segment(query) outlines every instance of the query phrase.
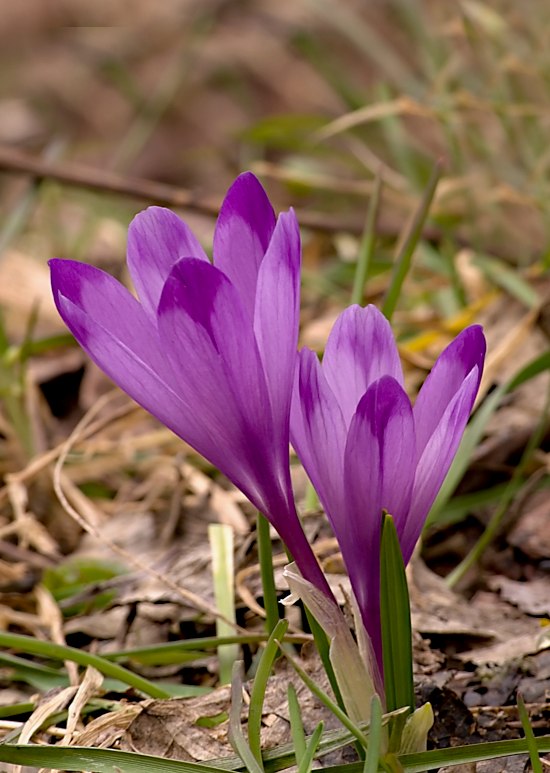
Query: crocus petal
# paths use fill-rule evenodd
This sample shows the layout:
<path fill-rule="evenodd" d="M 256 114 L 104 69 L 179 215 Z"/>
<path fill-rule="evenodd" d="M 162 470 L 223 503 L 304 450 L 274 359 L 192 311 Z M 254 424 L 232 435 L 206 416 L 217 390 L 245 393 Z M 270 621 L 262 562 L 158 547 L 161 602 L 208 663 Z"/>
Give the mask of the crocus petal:
<path fill-rule="evenodd" d="M 295 508 L 288 471 L 288 435 L 277 440 L 265 378 L 250 319 L 235 288 L 220 270 L 202 261 L 183 259 L 173 269 L 165 285 L 159 306 L 159 328 L 162 345 L 170 358 L 177 383 L 189 406 L 180 434 L 229 478 L 272 523 L 291 552 L 305 577 L 330 598 L 330 589 L 302 529 Z"/>
<path fill-rule="evenodd" d="M 329 336 L 323 359 L 323 369 L 329 384 L 339 403 L 348 427 L 359 402 L 371 383 L 386 375 L 393 377 L 399 384 L 403 383 L 402 369 L 397 349 L 390 325 L 386 318 L 372 304 L 364 308 L 354 305 L 344 311 L 337 320 Z"/>
<path fill-rule="evenodd" d="M 137 293 L 144 307 L 150 314 L 155 315 L 163 286 L 174 264 L 182 257 L 194 257 L 208 262 L 208 257 L 197 239 L 187 225 L 173 211 L 160 207 L 149 207 L 135 217 L 129 227 L 128 235 L 127 256 L 128 268 Z"/>
<path fill-rule="evenodd" d="M 277 434 L 276 442 L 287 442 L 289 430 L 289 414 L 294 376 L 299 323 L 300 267 L 301 253 L 299 227 L 293 211 L 280 216 L 258 274 L 254 323 L 254 330 L 266 378 L 274 420 L 274 429 Z"/>
<path fill-rule="evenodd" d="M 248 172 L 239 176 L 228 191 L 221 207 L 215 231 L 213 248 L 215 265 L 225 273 L 238 291 L 251 319 L 253 318 L 257 277 L 260 265 L 268 247 L 276 222 L 274 211 L 263 188 L 255 176 Z"/>
<path fill-rule="evenodd" d="M 398 528 L 403 555 L 405 563 L 409 561 L 430 509 L 447 473 L 459 446 L 479 386 L 479 368 L 475 365 L 447 406 L 438 424 L 433 431 L 418 462 L 410 512 L 405 524 Z"/>
<path fill-rule="evenodd" d="M 177 418 L 185 407 L 180 395 L 173 388 L 170 369 L 161 354 L 158 333 L 141 306 L 125 288 L 111 276 L 96 268 L 79 262 L 55 259 L 50 261 L 53 294 L 59 313 L 77 340 L 98 366 L 132 398 L 174 431 L 178 431 Z"/>
<path fill-rule="evenodd" d="M 180 390 L 186 397 L 191 413 L 186 419 L 194 423 L 193 439 L 188 441 L 244 491 L 256 506 L 265 512 L 264 492 L 278 487 L 278 481 L 270 479 L 274 472 L 273 460 L 266 459 L 267 449 L 271 447 L 273 430 L 269 400 L 262 367 L 250 320 L 233 285 L 221 271 L 206 262 L 184 258 L 174 266 L 164 287 L 159 306 L 159 329 L 162 346 L 171 363 Z M 281 449 L 275 449 L 275 457 L 281 457 Z"/>
<path fill-rule="evenodd" d="M 401 385 L 392 377 L 384 376 L 370 386 L 359 403 L 350 426 L 344 461 L 344 486 L 347 498 L 347 506 L 335 524 L 335 529 L 366 629 L 371 637 L 379 665 L 382 670 L 380 624 L 380 566 L 379 562 L 381 521 L 384 510 L 393 515 L 396 523 L 403 522 L 409 510 L 415 467 L 415 443 L 414 424 L 411 404 Z"/>
<path fill-rule="evenodd" d="M 450 402 L 459 390 L 469 373 L 476 369 L 477 379 L 472 395 L 472 403 L 467 410 L 470 411 L 478 389 L 483 367 L 486 345 L 481 326 L 475 325 L 464 330 L 446 347 L 437 360 L 431 372 L 426 379 L 419 393 L 414 406 L 414 412 L 417 435 L 417 453 L 419 457 L 435 429 L 438 425 Z"/>
<path fill-rule="evenodd" d="M 343 458 L 346 430 L 341 411 L 326 381 L 316 354 L 305 347 L 299 354 L 292 401 L 290 425 L 290 439 L 329 517 L 340 512 L 343 503 L 342 494 Z"/>

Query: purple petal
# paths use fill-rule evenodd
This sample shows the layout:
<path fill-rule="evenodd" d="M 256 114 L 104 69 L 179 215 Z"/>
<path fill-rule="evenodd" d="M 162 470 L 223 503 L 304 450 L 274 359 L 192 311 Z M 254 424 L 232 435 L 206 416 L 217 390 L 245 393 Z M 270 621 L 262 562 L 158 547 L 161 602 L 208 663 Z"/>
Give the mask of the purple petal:
<path fill-rule="evenodd" d="M 178 428 L 177 418 L 185 407 L 179 395 L 174 391 L 170 369 L 162 356 L 157 330 L 134 297 L 116 279 L 96 268 L 79 262 L 55 259 L 50 261 L 53 296 L 60 314 L 72 333 L 94 362 L 122 389 L 143 407 L 176 432 Z"/>
<path fill-rule="evenodd" d="M 173 212 L 165 208 L 157 207 L 149 207 L 135 217 L 129 227 L 128 235 L 127 258 L 128 268 L 137 293 L 143 306 L 149 313 L 156 314 L 163 286 L 174 264 L 182 257 L 193 257 L 208 261 L 208 257 L 197 239 L 187 225 Z"/>
<path fill-rule="evenodd" d="M 376 513 L 376 518 L 381 518 L 382 509 L 388 512 L 394 517 L 397 527 L 408 510 L 415 470 L 415 430 L 411 403 L 401 385 L 392 377 L 384 376 L 369 387 L 359 404 L 350 426 L 345 453 L 344 476 L 349 485 L 353 480 L 353 491 L 356 501 L 365 512 Z"/>
<path fill-rule="evenodd" d="M 215 231 L 213 248 L 215 265 L 226 274 L 236 288 L 249 315 L 253 319 L 257 277 L 260 265 L 265 254 L 275 227 L 275 215 L 265 191 L 255 176 L 248 172 L 239 176 L 228 191 L 221 207 Z"/>
<path fill-rule="evenodd" d="M 342 409 L 345 421 L 348 427 L 360 400 L 371 383 L 386 375 L 393 377 L 399 384 L 403 383 L 402 368 L 392 331 L 388 321 L 374 306 L 370 305 L 364 308 L 354 305 L 344 311 L 337 320 L 328 338 L 323 361 L 323 369 L 328 382 Z"/>
<path fill-rule="evenodd" d="M 415 422 L 417 437 L 417 455 L 420 456 L 451 401 L 461 387 L 465 379 L 475 368 L 477 373 L 477 381 L 471 395 L 472 402 L 468 409 L 468 414 L 471 409 L 478 389 L 483 367 L 486 345 L 482 329 L 478 324 L 465 329 L 452 341 L 440 355 L 418 394 L 414 407 Z"/>
<path fill-rule="evenodd" d="M 276 503 L 278 507 L 286 486 L 285 473 L 287 448 L 273 445 L 273 424 L 265 377 L 250 320 L 233 285 L 221 271 L 206 262 L 184 258 L 175 265 L 165 285 L 159 306 L 159 330 L 163 348 L 172 365 L 180 391 L 186 396 L 191 415 L 185 420 L 193 420 L 196 425 L 192 440 L 182 434 L 194 447 L 224 473 L 264 512 Z"/>
<path fill-rule="evenodd" d="M 164 348 L 170 358 L 179 387 L 186 396 L 191 415 L 197 422 L 192 438 L 182 432 L 182 436 L 232 480 L 273 524 L 290 550 L 304 575 L 327 595 L 331 595 L 327 583 L 302 529 L 295 508 L 288 467 L 288 434 L 283 438 L 276 435 L 263 368 L 249 318 L 233 285 L 221 271 L 207 263 L 185 258 L 174 267 L 164 288 L 159 307 L 159 327 Z"/>
<path fill-rule="evenodd" d="M 346 430 L 341 411 L 326 381 L 316 354 L 305 347 L 298 355 L 298 366 L 296 371 L 290 423 L 290 434 L 291 442 L 299 457 L 330 519 L 337 518 L 342 511 L 343 499 L 342 479 L 343 475 L 343 458 Z"/>
<path fill-rule="evenodd" d="M 289 428 L 289 414 L 297 352 L 299 321 L 300 277 L 301 250 L 299 228 L 294 213 L 290 212 L 280 216 L 258 274 L 254 323 L 255 334 L 267 382 L 277 442 L 288 446 Z"/>
<path fill-rule="evenodd" d="M 350 426 L 344 461 L 344 484 L 347 497 L 347 507 L 335 529 L 366 629 L 371 637 L 379 665 L 382 668 L 380 626 L 380 538 L 382 514 L 386 511 L 393 515 L 398 528 L 404 522 L 409 510 L 415 466 L 415 441 L 414 424 L 411 404 L 401 385 L 392 377 L 384 376 L 370 386 L 359 404 Z"/>
<path fill-rule="evenodd" d="M 409 561 L 430 509 L 440 488 L 458 449 L 479 385 L 479 368 L 474 366 L 446 407 L 437 426 L 433 430 L 418 462 L 409 517 L 400 533 L 401 546 L 405 563 Z"/>

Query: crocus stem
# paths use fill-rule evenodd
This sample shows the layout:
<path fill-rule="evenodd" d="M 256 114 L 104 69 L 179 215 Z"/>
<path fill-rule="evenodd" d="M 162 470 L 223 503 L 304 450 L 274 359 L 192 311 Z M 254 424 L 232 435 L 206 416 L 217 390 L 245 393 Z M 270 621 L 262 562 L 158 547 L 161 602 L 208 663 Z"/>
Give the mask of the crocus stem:
<path fill-rule="evenodd" d="M 264 601 L 264 606 L 266 613 L 266 627 L 268 634 L 272 633 L 279 620 L 279 610 L 273 570 L 273 559 L 271 538 L 269 533 L 270 525 L 266 518 L 258 511 L 257 520 L 257 546 L 259 559 Z"/>

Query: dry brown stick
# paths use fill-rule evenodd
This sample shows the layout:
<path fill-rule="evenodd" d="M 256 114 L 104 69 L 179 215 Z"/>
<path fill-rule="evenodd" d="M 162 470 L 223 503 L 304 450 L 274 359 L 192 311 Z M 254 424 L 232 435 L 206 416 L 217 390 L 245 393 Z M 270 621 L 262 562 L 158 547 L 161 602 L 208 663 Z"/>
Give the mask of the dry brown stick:
<path fill-rule="evenodd" d="M 219 208 L 219 202 L 210 198 L 196 196 L 188 190 L 145 179 L 131 177 L 73 162 L 60 162 L 37 157 L 8 146 L 0 146 L 0 170 L 29 175 L 39 179 L 50 179 L 73 186 L 98 190 L 116 194 L 121 194 L 157 203 L 203 212 L 210 215 L 217 215 Z"/>
<path fill-rule="evenodd" d="M 151 203 L 195 211 L 214 216 L 218 214 L 220 203 L 218 198 L 200 196 L 187 189 L 142 178 L 131 177 L 73 162 L 61 162 L 34 156 L 8 146 L 0 146 L 0 171 L 29 175 L 37 179 L 50 179 L 72 186 L 128 196 Z M 297 216 L 301 225 L 318 231 L 331 233 L 342 231 L 360 234 L 364 226 L 360 218 L 344 219 L 325 213 L 306 211 L 297 211 Z M 383 225 L 378 229 L 384 236 L 398 236 L 398 228 Z M 438 234 L 435 229 L 427 229 L 424 236 L 429 239 L 438 239 Z"/>

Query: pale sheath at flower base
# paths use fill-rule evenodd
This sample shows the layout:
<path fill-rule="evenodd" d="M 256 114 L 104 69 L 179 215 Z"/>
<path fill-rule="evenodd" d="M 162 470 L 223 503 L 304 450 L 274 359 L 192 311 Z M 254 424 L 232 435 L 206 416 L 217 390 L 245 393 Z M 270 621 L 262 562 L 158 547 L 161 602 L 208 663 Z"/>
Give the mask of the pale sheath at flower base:
<path fill-rule="evenodd" d="M 382 674 L 382 649 L 380 623 L 380 538 L 382 514 L 385 510 L 394 517 L 405 564 L 409 561 L 431 506 L 455 456 L 478 390 L 485 354 L 485 340 L 480 325 L 467 328 L 443 351 L 425 382 L 413 407 L 403 387 L 403 374 L 397 349 L 389 323 L 375 307 L 352 306 L 340 315 L 329 337 L 321 365 L 315 353 L 306 348 L 300 351 L 291 414 L 291 441 L 320 497 L 340 546 L 365 627 L 371 639 L 376 659 Z"/>
<path fill-rule="evenodd" d="M 50 262 L 54 298 L 60 314 L 80 345 L 107 375 L 136 401 L 222 471 L 271 522 L 291 551 L 304 577 L 330 596 L 326 581 L 302 529 L 295 508 L 289 473 L 289 414 L 296 358 L 299 312 L 301 248 L 298 224 L 292 210 L 276 217 L 264 190 L 253 174 L 246 173 L 237 178 L 225 197 L 215 229 L 213 266 L 195 236 L 181 219 L 167 209 L 152 207 L 137 215 L 129 227 L 127 261 L 138 299 L 111 276 L 94 267 L 74 261 L 55 259 Z"/>

